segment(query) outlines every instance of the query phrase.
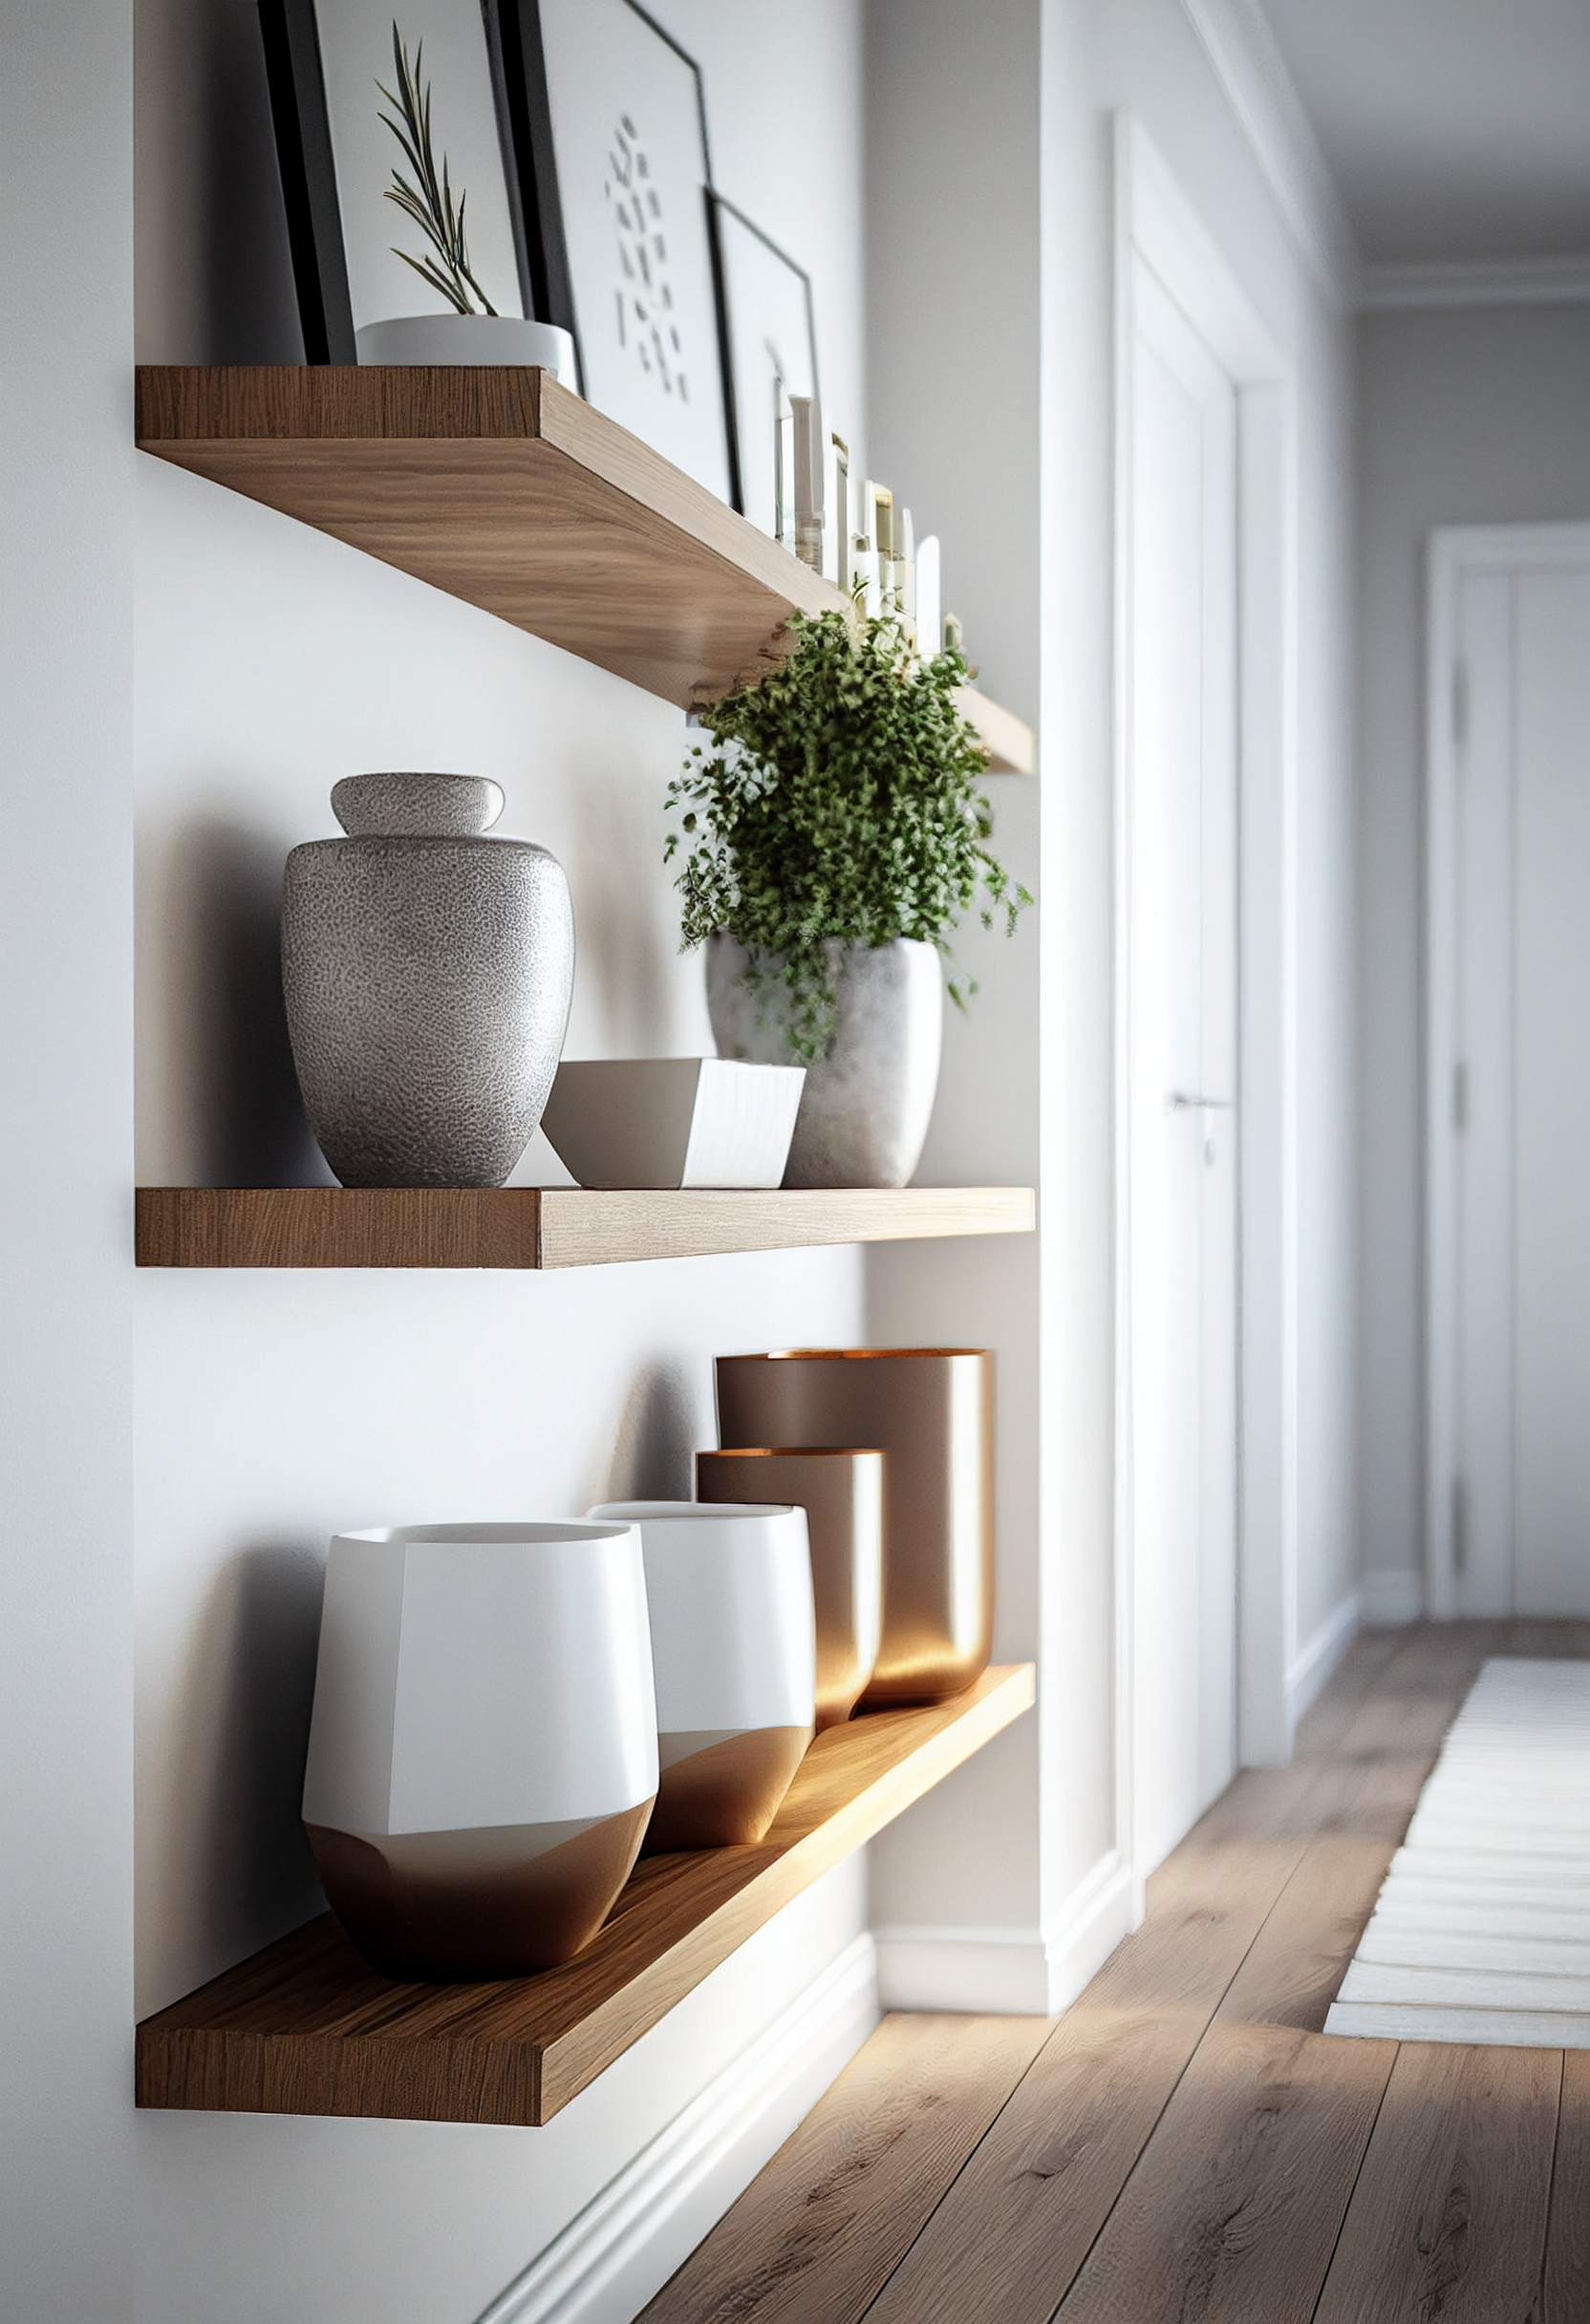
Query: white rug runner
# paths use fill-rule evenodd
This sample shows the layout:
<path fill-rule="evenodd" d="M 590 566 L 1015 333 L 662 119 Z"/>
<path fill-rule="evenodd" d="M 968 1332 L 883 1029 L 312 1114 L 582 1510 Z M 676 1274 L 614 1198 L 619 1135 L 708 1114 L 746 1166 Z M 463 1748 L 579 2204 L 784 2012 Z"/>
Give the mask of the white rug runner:
<path fill-rule="evenodd" d="M 1488 1660 L 1450 1732 L 1325 2024 L 1329 2034 L 1485 2044 L 1590 2048 L 1590 1661 Z"/>

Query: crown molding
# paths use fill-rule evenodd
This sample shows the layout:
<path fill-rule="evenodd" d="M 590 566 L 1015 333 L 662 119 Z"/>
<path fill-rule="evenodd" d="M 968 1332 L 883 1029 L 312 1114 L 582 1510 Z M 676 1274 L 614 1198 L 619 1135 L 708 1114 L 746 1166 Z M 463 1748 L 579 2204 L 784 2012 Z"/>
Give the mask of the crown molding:
<path fill-rule="evenodd" d="M 1258 0 L 1182 0 L 1183 6 L 1279 207 L 1292 238 L 1331 301 L 1343 312 L 1358 306 L 1362 267 L 1351 225 L 1289 70 Z"/>
<path fill-rule="evenodd" d="M 1545 305 L 1590 304 L 1590 256 L 1494 262 L 1452 261 L 1409 265 L 1372 265 L 1364 269 L 1360 305 L 1368 312 Z"/>

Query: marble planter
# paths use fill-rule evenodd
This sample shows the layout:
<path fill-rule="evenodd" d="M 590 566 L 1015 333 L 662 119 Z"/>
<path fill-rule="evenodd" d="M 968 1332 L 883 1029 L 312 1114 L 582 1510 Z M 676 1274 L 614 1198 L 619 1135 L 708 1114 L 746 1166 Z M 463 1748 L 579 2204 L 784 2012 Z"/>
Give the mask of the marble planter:
<path fill-rule="evenodd" d="M 786 1502 L 806 1511 L 812 1575 L 816 1634 L 816 1724 L 819 1731 L 849 1719 L 870 1676 L 879 1647 L 882 1571 L 883 1455 L 876 1450 L 825 1448 L 791 1450 L 739 1448 L 697 1453 L 697 1491 L 702 1500 Z"/>
<path fill-rule="evenodd" d="M 379 1971 L 394 1978 L 449 1982 L 519 1976 L 571 1959 L 596 1934 L 634 1864 L 657 1790 L 656 1728 L 641 1543 L 633 1525 L 553 1522 L 406 1527 L 339 1535 L 330 1547 L 303 1806 L 305 1828 L 331 1904 L 355 1944 Z"/>
<path fill-rule="evenodd" d="M 720 1357 L 716 1364 L 720 1437 L 725 1447 L 871 1445 L 883 1453 L 883 1581 L 880 1646 L 861 1704 L 869 1709 L 945 1699 L 962 1691 L 986 1668 L 992 1648 L 994 1565 L 992 1358 L 987 1351 L 965 1349 L 836 1349 Z"/>
<path fill-rule="evenodd" d="M 339 781 L 332 803 L 348 837 L 301 845 L 290 854 L 283 887 L 283 976 L 292 1052 L 311 1125 L 331 1167 L 344 1186 L 487 1186 L 505 1183 L 536 1128 L 555 1072 L 568 1020 L 573 971 L 573 922 L 566 878 L 552 855 L 529 842 L 483 836 L 504 805 L 497 784 L 457 775 L 377 773 Z"/>
<path fill-rule="evenodd" d="M 784 1182 L 788 1187 L 902 1187 L 917 1167 L 932 1114 L 940 1065 L 943 998 L 940 958 L 934 946 L 902 938 L 876 948 L 832 944 L 827 948 L 838 1014 L 827 1055 L 809 1065 Z M 782 987 L 775 982 L 755 994 L 742 981 L 749 956 L 734 939 L 720 934 L 707 939 L 707 994 L 714 1035 L 720 1056 L 774 1064 L 791 1064 Z"/>
<path fill-rule="evenodd" d="M 805 1513 L 786 1506 L 639 1501 L 605 1504 L 590 1513 L 592 1522 L 635 1523 L 643 1539 L 655 1688 L 660 1776 L 656 1804 L 644 1844 L 647 1853 L 756 1842 L 763 1837 L 812 1738 L 815 1721 L 815 1643 L 811 1573 Z"/>

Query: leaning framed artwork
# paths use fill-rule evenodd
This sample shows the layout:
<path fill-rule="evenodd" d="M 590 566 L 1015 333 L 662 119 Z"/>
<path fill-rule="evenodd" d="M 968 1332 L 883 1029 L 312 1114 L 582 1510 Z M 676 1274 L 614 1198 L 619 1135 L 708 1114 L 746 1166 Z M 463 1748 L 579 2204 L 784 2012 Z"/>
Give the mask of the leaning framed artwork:
<path fill-rule="evenodd" d="M 476 0 L 260 0 L 261 25 L 307 360 L 354 364 L 361 330 L 398 317 L 471 312 L 526 318 L 536 315 L 517 162 L 507 120 L 506 85 L 494 39 L 495 20 Z"/>
<path fill-rule="evenodd" d="M 583 391 L 590 401 L 725 500 L 740 505 L 723 371 L 719 269 L 702 77 L 690 55 L 634 0 L 487 0 L 503 71 L 506 110 L 519 161 L 520 211 L 526 223 L 526 266 L 544 319 L 570 329 L 578 348 Z"/>
<path fill-rule="evenodd" d="M 760 227 L 725 198 L 714 197 L 731 424 L 735 440 L 741 512 L 772 537 L 784 539 L 792 520 L 788 484 L 789 398 L 806 398 L 814 413 L 821 409 L 811 283 L 806 272 Z"/>

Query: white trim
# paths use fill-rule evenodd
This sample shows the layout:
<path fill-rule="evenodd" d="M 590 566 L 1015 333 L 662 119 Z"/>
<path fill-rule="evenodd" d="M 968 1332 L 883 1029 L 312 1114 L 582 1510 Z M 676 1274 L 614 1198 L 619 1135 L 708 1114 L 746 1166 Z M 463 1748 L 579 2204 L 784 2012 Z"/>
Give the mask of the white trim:
<path fill-rule="evenodd" d="M 1363 1578 L 1360 1590 L 1363 1623 L 1367 1626 L 1394 1626 L 1420 1621 L 1425 1614 L 1425 1593 L 1421 1576 L 1413 1570 L 1366 1573 Z"/>
<path fill-rule="evenodd" d="M 1331 300 L 1345 313 L 1358 304 L 1361 262 L 1348 216 L 1280 49 L 1257 0 L 1183 0 L 1183 6 L 1296 245 Z"/>
<path fill-rule="evenodd" d="M 1049 1930 L 921 1925 L 876 1928 L 880 2003 L 885 2009 L 1053 2016 L 1067 2008 L 1133 1926 L 1131 1870 L 1113 1849 L 1080 1882 Z"/>
<path fill-rule="evenodd" d="M 871 1938 L 864 1933 L 666 2129 L 655 2138 L 476 2320 L 476 2324 L 629 2324 L 763 2167 L 870 2034 L 879 2020 L 876 1959 Z"/>
<path fill-rule="evenodd" d="M 1432 309 L 1578 304 L 1590 303 L 1590 257 L 1575 256 L 1501 262 L 1450 261 L 1409 265 L 1373 265 L 1364 269 L 1360 304 L 1368 312 Z"/>
<path fill-rule="evenodd" d="M 1131 1279 L 1130 765 L 1131 441 L 1134 266 L 1148 265 L 1209 346 L 1237 389 L 1239 484 L 1241 1219 L 1238 1755 L 1242 1765 L 1283 1764 L 1291 1754 L 1293 1718 L 1287 1675 L 1296 1651 L 1298 1408 L 1297 865 L 1297 433 L 1295 378 L 1290 364 L 1152 142 L 1128 113 L 1116 115 L 1114 846 L 1115 850 L 1115 1505 L 1117 1852 L 1136 1875 L 1132 1809 L 1134 1727 Z"/>
<path fill-rule="evenodd" d="M 1290 1664 L 1287 1673 L 1288 1709 L 1293 1727 L 1321 1691 L 1350 1647 L 1362 1621 L 1362 1591 L 1356 1587 L 1344 1597 Z"/>
<path fill-rule="evenodd" d="M 1458 1472 L 1457 1300 L 1459 1215 L 1456 1146 L 1451 1131 L 1451 1095 L 1460 1051 L 1457 903 L 1459 752 L 1452 713 L 1458 658 L 1460 585 L 1464 575 L 1590 564 L 1590 524 L 1442 527 L 1431 531 L 1428 546 L 1425 712 L 1425 1002 L 1424 1051 L 1425 1310 L 1423 1580 L 1417 1610 L 1450 1619 L 1459 1609 L 1451 1539 L 1451 1481 Z M 1411 1620 L 1412 1614 L 1385 1613 L 1380 1620 Z M 1365 1608 L 1372 1581 L 1403 1577 L 1365 1577 Z"/>

